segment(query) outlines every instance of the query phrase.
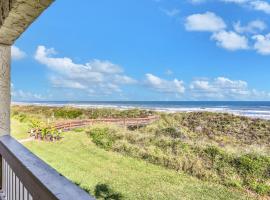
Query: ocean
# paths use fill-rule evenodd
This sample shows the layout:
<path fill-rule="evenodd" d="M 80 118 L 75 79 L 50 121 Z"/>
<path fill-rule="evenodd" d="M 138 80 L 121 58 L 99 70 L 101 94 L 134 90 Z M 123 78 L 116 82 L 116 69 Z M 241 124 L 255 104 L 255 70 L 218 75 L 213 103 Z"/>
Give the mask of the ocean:
<path fill-rule="evenodd" d="M 13 102 L 13 104 L 28 105 L 58 106 L 70 106 L 82 108 L 105 108 L 128 109 L 136 108 L 145 109 L 158 111 L 165 112 L 184 112 L 201 111 L 220 112 L 224 112 L 242 116 L 246 116 L 248 117 L 266 119 L 270 120 L 270 101 L 78 101 L 74 102 L 70 101 L 41 101 L 37 102 Z"/>

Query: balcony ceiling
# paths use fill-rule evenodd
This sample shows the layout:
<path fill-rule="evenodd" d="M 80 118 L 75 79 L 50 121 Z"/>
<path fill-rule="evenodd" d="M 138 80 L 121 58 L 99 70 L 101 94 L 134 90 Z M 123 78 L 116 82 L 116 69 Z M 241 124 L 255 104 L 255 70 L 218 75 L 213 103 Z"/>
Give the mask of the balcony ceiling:
<path fill-rule="evenodd" d="M 14 42 L 27 28 L 49 5 L 54 1 L 52 0 L 0 0 L 0 44 L 7 45 L 12 45 Z"/>

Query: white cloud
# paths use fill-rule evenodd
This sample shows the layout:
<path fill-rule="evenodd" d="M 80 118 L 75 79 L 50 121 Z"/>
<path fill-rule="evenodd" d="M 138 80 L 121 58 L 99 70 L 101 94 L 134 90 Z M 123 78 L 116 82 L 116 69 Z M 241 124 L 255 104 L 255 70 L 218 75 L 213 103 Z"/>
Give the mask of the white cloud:
<path fill-rule="evenodd" d="M 190 2 L 194 4 L 198 4 L 206 2 L 206 0 L 190 0 Z"/>
<path fill-rule="evenodd" d="M 181 94 L 185 93 L 185 89 L 183 81 L 176 79 L 172 80 L 168 81 L 170 80 L 161 79 L 161 78 L 149 73 L 147 75 L 146 73 L 146 78 L 145 82 L 148 87 L 156 91 L 163 93 Z"/>
<path fill-rule="evenodd" d="M 115 74 L 114 76 L 114 80 L 116 83 L 127 84 L 135 84 L 137 81 L 134 79 L 128 76 L 121 74 Z"/>
<path fill-rule="evenodd" d="M 256 99 L 261 100 L 270 99 L 269 93 L 249 88 L 247 81 L 238 80 L 234 80 L 224 77 L 218 77 L 214 79 L 198 79 L 191 82 L 188 88 L 186 88 L 183 81 L 178 79 L 167 80 L 154 75 L 150 73 L 146 74 L 141 83 L 124 74 L 123 69 L 119 66 L 107 61 L 93 60 L 85 64 L 74 63 L 72 59 L 65 57 L 56 57 L 54 49 L 48 49 L 43 46 L 39 46 L 36 52 L 35 58 L 39 62 L 47 66 L 51 73 L 49 79 L 53 87 L 62 89 L 64 90 L 61 92 L 57 89 L 55 94 L 61 99 L 66 98 L 79 99 L 89 97 L 99 98 L 104 97 L 110 97 L 116 94 L 119 98 L 123 94 L 122 87 L 123 85 L 132 84 L 143 87 L 141 89 L 146 87 L 164 95 L 164 98 L 170 98 L 170 95 L 174 95 L 178 98 L 191 98 L 200 100 L 204 99 L 221 100 L 232 100 L 236 99 L 243 100 L 243 99 L 248 100 Z M 14 99 L 31 100 L 45 99 L 41 95 L 13 89 L 12 95 Z"/>
<path fill-rule="evenodd" d="M 218 85 L 218 88 L 233 90 L 233 91 L 242 90 L 246 88 L 247 88 L 248 85 L 247 82 L 240 80 L 231 80 L 227 78 L 223 77 L 219 77 L 215 79 L 215 82 L 214 82 L 217 87 Z"/>
<path fill-rule="evenodd" d="M 42 95 L 35 93 L 30 92 L 19 89 L 20 90 L 15 89 L 14 85 L 12 83 L 11 86 L 11 96 L 13 100 L 18 101 L 27 101 L 42 100 L 44 99 Z"/>
<path fill-rule="evenodd" d="M 194 90 L 205 90 L 207 91 L 212 90 L 212 86 L 209 85 L 209 81 L 205 80 L 196 80 L 192 82 L 190 86 L 191 89 Z"/>
<path fill-rule="evenodd" d="M 255 41 L 254 48 L 257 52 L 263 55 L 270 55 L 270 34 L 266 34 L 268 35 L 256 35 L 252 37 Z"/>
<path fill-rule="evenodd" d="M 83 85 L 79 82 L 77 82 L 73 80 L 64 79 L 60 77 L 51 76 L 50 79 L 50 80 L 53 85 L 53 87 L 61 88 L 65 88 L 80 89 L 85 89 L 88 88 L 84 85 Z"/>
<path fill-rule="evenodd" d="M 74 89 L 80 89 L 86 92 L 91 91 L 92 94 L 94 90 L 97 94 L 112 92 L 121 92 L 120 85 L 133 84 L 137 81 L 123 73 L 123 69 L 118 65 L 114 64 L 109 61 L 104 61 L 96 59 L 90 61 L 84 64 L 80 64 L 73 62 L 73 60 L 67 57 L 55 57 L 56 52 L 53 48 L 49 49 L 44 46 L 38 46 L 35 55 L 35 59 L 42 64 L 46 65 L 50 69 L 52 73 L 50 80 L 53 86 L 54 87 Z"/>
<path fill-rule="evenodd" d="M 11 49 L 11 56 L 13 60 L 18 60 L 22 59 L 26 57 L 26 53 L 20 49 L 16 46 L 12 46 Z"/>
<path fill-rule="evenodd" d="M 266 1 L 262 0 L 222 0 L 220 1 L 231 3 L 235 3 L 241 5 L 243 5 L 249 7 L 254 10 L 261 11 L 266 12 L 264 13 L 270 14 L 270 3 Z"/>
<path fill-rule="evenodd" d="M 259 54 L 266 55 L 270 55 L 270 34 L 266 35 L 258 34 L 263 31 L 267 28 L 266 23 L 260 20 L 254 20 L 243 26 L 240 21 L 233 24 L 234 31 L 230 30 L 226 30 L 227 26 L 222 18 L 211 12 L 207 12 L 203 14 L 194 14 L 187 17 L 185 21 L 185 27 L 187 31 L 205 31 L 212 32 L 211 39 L 216 41 L 217 45 L 223 48 L 231 51 L 252 49 L 256 50 Z M 270 15 L 270 2 L 263 0 L 219 0 L 222 2 L 239 4 L 250 8 L 254 10 L 262 11 Z M 251 38 L 256 41 L 255 43 L 249 44 L 250 34 L 255 35 Z M 250 45 L 254 47 L 250 49 Z"/>
<path fill-rule="evenodd" d="M 173 74 L 173 71 L 169 69 L 167 70 L 166 70 L 165 74 L 169 76 Z"/>
<path fill-rule="evenodd" d="M 217 32 L 212 35 L 211 39 L 215 40 L 217 43 L 217 45 L 228 50 L 234 51 L 235 50 L 240 50 L 247 49 L 249 48 L 248 43 L 248 39 L 244 36 L 242 36 L 232 31 L 219 31 L 221 32 Z"/>
<path fill-rule="evenodd" d="M 236 3 L 241 4 L 251 1 L 249 0 L 220 0 L 225 2 Z"/>
<path fill-rule="evenodd" d="M 270 14 L 270 4 L 268 2 L 260 0 L 253 0 L 255 1 L 250 1 L 250 5 L 251 5 L 253 9 L 260 11 L 262 11 L 268 14 Z"/>
<path fill-rule="evenodd" d="M 263 21 L 259 20 L 255 20 L 250 22 L 245 26 L 242 26 L 240 21 L 236 22 L 233 26 L 235 31 L 239 33 L 254 33 L 252 34 L 260 32 L 266 29 L 267 26 Z"/>
<path fill-rule="evenodd" d="M 180 12 L 180 10 L 175 8 L 171 9 L 167 9 L 161 8 L 161 11 L 168 16 L 171 17 L 177 16 Z"/>
<path fill-rule="evenodd" d="M 270 14 L 270 2 L 269 4 L 268 0 L 218 0 L 221 2 L 230 3 L 234 3 L 254 10 L 261 11 L 267 14 Z M 205 2 L 208 0 L 190 0 L 190 2 L 194 4 L 199 3 Z"/>
<path fill-rule="evenodd" d="M 203 31 L 214 32 L 222 30 L 226 28 L 226 25 L 222 18 L 218 16 L 214 13 L 210 12 L 205 12 L 207 13 L 199 14 L 194 14 L 187 17 L 185 21 L 185 26 L 186 30 L 191 31 Z"/>
<path fill-rule="evenodd" d="M 240 80 L 232 80 L 228 78 L 224 77 L 218 77 L 212 80 L 207 79 L 195 80 L 191 82 L 190 87 L 190 92 L 193 97 L 200 99 L 204 98 L 209 99 L 232 100 L 239 99 L 237 100 L 250 99 L 248 100 L 255 99 L 269 99 L 270 95 L 267 93 L 263 91 L 258 91 L 253 89 L 249 89 L 248 84 L 246 81 Z"/>

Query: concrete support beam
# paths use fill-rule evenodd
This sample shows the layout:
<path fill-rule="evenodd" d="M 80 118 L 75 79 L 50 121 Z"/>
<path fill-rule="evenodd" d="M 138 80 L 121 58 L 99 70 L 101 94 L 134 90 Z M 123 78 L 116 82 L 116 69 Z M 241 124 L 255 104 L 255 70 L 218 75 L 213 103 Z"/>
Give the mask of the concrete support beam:
<path fill-rule="evenodd" d="M 0 0 L 0 44 L 11 45 L 14 43 L 14 42 L 27 28 L 49 5 L 54 1 L 52 0 Z"/>
<path fill-rule="evenodd" d="M 0 45 L 0 136 L 6 135 L 10 134 L 10 105 L 11 101 L 10 84 L 10 72 L 11 52 L 11 47 L 9 46 L 4 45 Z"/>

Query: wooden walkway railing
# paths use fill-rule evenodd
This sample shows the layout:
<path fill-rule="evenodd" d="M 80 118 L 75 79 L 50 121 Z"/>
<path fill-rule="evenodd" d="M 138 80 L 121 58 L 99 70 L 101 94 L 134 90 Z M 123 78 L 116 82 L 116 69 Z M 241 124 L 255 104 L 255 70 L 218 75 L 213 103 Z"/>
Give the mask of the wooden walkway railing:
<path fill-rule="evenodd" d="M 120 125 L 125 126 L 133 126 L 137 127 L 147 125 L 159 119 L 159 117 L 157 116 L 148 116 L 150 117 L 142 118 L 123 118 L 119 119 L 115 118 L 96 119 L 76 120 L 70 120 L 61 122 L 57 122 L 53 127 L 58 130 L 62 130 L 65 131 L 73 129 L 91 125 L 98 123 L 111 123 Z"/>

